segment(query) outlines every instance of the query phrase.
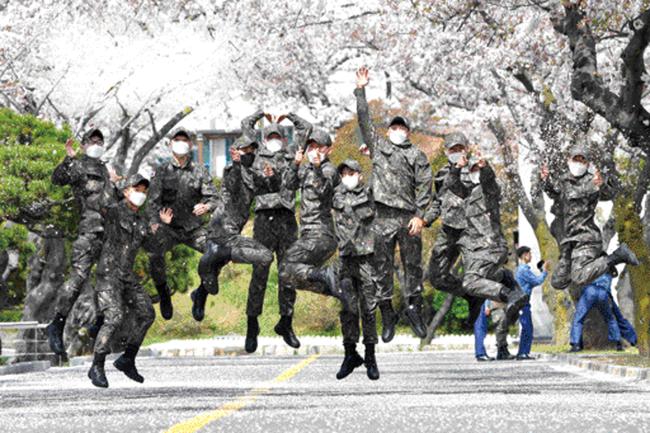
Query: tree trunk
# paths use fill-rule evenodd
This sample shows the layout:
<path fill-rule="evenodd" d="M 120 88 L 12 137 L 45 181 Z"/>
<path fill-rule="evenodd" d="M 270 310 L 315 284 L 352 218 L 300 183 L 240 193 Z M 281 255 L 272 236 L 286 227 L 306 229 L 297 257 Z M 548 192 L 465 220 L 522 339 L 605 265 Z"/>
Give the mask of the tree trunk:
<path fill-rule="evenodd" d="M 627 266 L 632 289 L 632 295 L 634 302 L 634 321 L 638 336 L 638 347 L 640 355 L 650 356 L 650 249 L 644 238 L 644 229 L 641 218 L 636 210 L 632 197 L 628 195 L 621 195 L 615 203 L 616 224 L 620 242 L 625 242 L 633 250 L 640 262 L 639 266 Z"/>

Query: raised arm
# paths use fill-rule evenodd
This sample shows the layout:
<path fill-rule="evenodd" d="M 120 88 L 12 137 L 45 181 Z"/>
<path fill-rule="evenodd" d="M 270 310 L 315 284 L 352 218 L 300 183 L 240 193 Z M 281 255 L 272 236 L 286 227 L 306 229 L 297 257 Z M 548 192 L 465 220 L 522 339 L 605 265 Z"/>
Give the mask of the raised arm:
<path fill-rule="evenodd" d="M 375 127 L 371 120 L 368 103 L 366 97 L 365 88 L 369 81 L 369 72 L 367 68 L 363 67 L 357 71 L 357 86 L 354 92 L 356 98 L 358 121 L 361 132 L 362 138 L 370 153 L 371 157 L 374 155 L 377 139 L 377 135 Z"/>
<path fill-rule="evenodd" d="M 255 137 L 256 135 L 255 131 L 255 127 L 258 121 L 264 117 L 264 113 L 262 110 L 258 110 L 258 111 L 242 120 L 241 125 L 242 133 L 250 137 Z"/>
<path fill-rule="evenodd" d="M 290 113 L 285 117 L 292 122 L 294 126 L 294 143 L 295 151 L 304 150 L 306 147 L 309 136 L 312 132 L 313 126 L 312 124 L 294 113 Z"/>

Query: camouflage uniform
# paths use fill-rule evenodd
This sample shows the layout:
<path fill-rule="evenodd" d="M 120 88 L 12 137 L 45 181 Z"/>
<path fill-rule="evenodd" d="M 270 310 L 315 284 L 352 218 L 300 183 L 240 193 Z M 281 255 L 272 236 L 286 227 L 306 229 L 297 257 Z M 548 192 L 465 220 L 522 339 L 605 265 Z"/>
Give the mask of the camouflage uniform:
<path fill-rule="evenodd" d="M 322 294 L 330 294 L 325 286 L 319 282 L 311 279 L 312 273 L 322 266 L 336 251 L 337 243 L 331 211 L 334 189 L 339 184 L 339 176 L 335 166 L 327 158 L 317 167 L 310 163 L 301 165 L 291 164 L 285 174 L 282 187 L 295 190 L 300 188 L 301 199 L 300 208 L 300 238 L 292 244 L 286 252 L 284 261 L 280 265 L 279 279 L 281 285 L 285 284 L 292 290 L 307 290 Z M 307 138 L 312 139 L 319 143 L 332 145 L 328 134 L 322 131 L 317 130 L 310 133 Z"/>
<path fill-rule="evenodd" d="M 147 206 L 147 213 L 150 224 L 160 223 L 159 212 L 164 208 L 171 208 L 173 212 L 173 217 L 170 224 L 160 224 L 155 234 L 146 240 L 144 247 L 149 254 L 150 262 L 150 273 L 159 292 L 163 290 L 167 291 L 165 264 L 165 253 L 178 244 L 185 244 L 200 252 L 205 252 L 207 232 L 204 222 L 204 217 L 193 215 L 193 209 L 196 204 L 203 203 L 210 205 L 208 212 L 212 212 L 216 208 L 218 200 L 218 193 L 207 170 L 193 162 L 190 157 L 185 165 L 181 166 L 174 158 L 169 162 L 158 169 L 152 181 Z"/>
<path fill-rule="evenodd" d="M 72 245 L 72 266 L 71 273 L 58 296 L 54 312 L 62 316 L 67 316 L 71 310 L 89 276 L 91 268 L 98 259 L 104 240 L 104 220 L 100 211 L 112 187 L 107 168 L 101 160 L 83 155 L 77 158 L 66 157 L 62 163 L 56 168 L 52 175 L 52 182 L 57 185 L 71 185 L 75 197 L 81 205 L 81 216 L 78 228 L 78 236 Z"/>
<path fill-rule="evenodd" d="M 459 241 L 464 267 L 463 290 L 468 294 L 497 301 L 504 301 L 502 294 L 506 289 L 505 285 L 501 283 L 502 269 L 507 260 L 508 252 L 506 242 L 501 230 L 500 217 L 500 188 L 496 181 L 496 175 L 488 164 L 480 170 L 480 184 L 470 189 L 465 200 L 466 226 Z M 459 184 L 460 182 L 460 169 L 453 167 L 450 173 Z"/>
<path fill-rule="evenodd" d="M 148 329 L 154 321 L 155 315 L 150 297 L 144 290 L 133 271 L 133 267 L 138 250 L 146 236 L 151 233 L 145 217 L 127 207 L 126 199 L 109 206 L 106 211 L 105 241 L 97 268 L 96 298 L 98 307 L 104 317 L 104 322 L 97 336 L 94 350 L 96 354 L 104 355 L 110 353 L 110 340 L 119 329 L 125 319 L 126 310 L 133 315 L 134 326 L 128 336 L 127 345 L 140 346 Z"/>
<path fill-rule="evenodd" d="M 508 346 L 507 339 L 510 325 L 514 322 L 507 317 L 505 313 L 505 304 L 501 302 L 496 302 L 492 301 L 490 307 L 490 312 L 493 322 L 495 325 L 495 333 L 497 348 L 503 352 Z"/>
<path fill-rule="evenodd" d="M 560 245 L 560 257 L 551 279 L 552 286 L 557 289 L 565 289 L 573 283 L 577 287 L 583 287 L 607 271 L 612 260 L 603 254 L 602 235 L 594 220 L 595 211 L 599 201 L 611 200 L 615 197 L 618 185 L 615 176 L 607 176 L 602 186 L 598 187 L 593 184 L 594 175 L 588 172 L 580 177 L 575 177 L 569 173 L 564 173 L 557 179 L 548 178 L 541 183 L 544 190 L 554 201 L 553 210 L 558 222 L 554 221 L 554 234 Z"/>
<path fill-rule="evenodd" d="M 440 216 L 442 223 L 435 241 L 429 263 L 429 280 L 434 288 L 459 296 L 465 295 L 462 285 L 462 279 L 452 274 L 452 269 L 460 254 L 459 242 L 466 226 L 465 209 L 464 199 L 451 189 L 449 183 L 449 172 L 455 168 L 450 162 L 436 173 L 434 183 L 436 191 L 432 204 L 424 219 L 428 227 Z M 460 175 L 462 184 L 468 184 L 469 180 L 467 179 L 468 169 L 462 169 Z"/>
<path fill-rule="evenodd" d="M 363 344 L 378 344 L 375 314 L 377 303 L 377 288 L 379 278 L 376 271 L 375 254 L 375 235 L 371 227 L 372 220 L 374 216 L 374 205 L 370 191 L 365 185 L 359 184 L 354 190 L 348 190 L 345 185 L 339 184 L 335 189 L 333 205 L 341 267 L 340 278 L 341 282 L 348 280 L 346 284 L 342 284 L 344 290 L 350 290 L 350 297 L 353 310 L 341 309 L 340 318 L 344 345 L 357 343 L 360 335 L 359 322 L 361 316 L 364 339 Z M 361 173 L 361 166 L 355 160 L 347 160 L 339 166 L 339 173 L 344 165 L 356 171 Z"/>
<path fill-rule="evenodd" d="M 356 88 L 355 93 L 360 127 L 363 139 L 370 151 L 373 164 L 373 172 L 370 184 L 376 206 L 375 229 L 380 243 L 381 255 L 377 257 L 381 274 L 386 276 L 381 283 L 380 300 L 392 299 L 394 255 L 396 244 L 400 245 L 400 254 L 407 281 L 402 290 L 404 298 L 410 304 L 421 304 L 422 280 L 422 270 L 421 263 L 422 241 L 421 236 L 409 236 L 407 227 L 410 220 L 416 216 L 423 219 L 432 199 L 432 171 L 426 155 L 408 141 L 399 145 L 393 144 L 378 134 L 371 120 L 364 88 Z"/>
<path fill-rule="evenodd" d="M 253 233 L 253 238 L 276 254 L 278 264 L 282 262 L 288 248 L 298 239 L 298 228 L 295 215 L 295 190 L 284 188 L 277 190 L 262 186 L 255 189 L 255 213 Z M 270 265 L 253 265 L 253 270 L 249 287 L 247 306 L 247 316 L 257 317 L 262 314 L 265 293 L 270 269 Z M 252 169 L 261 172 L 267 163 L 281 178 L 293 163 L 295 149 L 283 149 L 277 152 L 271 152 L 262 145 L 256 153 Z M 278 293 L 280 315 L 289 315 L 293 309 L 295 301 L 295 291 L 290 290 L 283 286 L 278 286 Z M 255 136 L 255 125 L 264 115 L 261 110 L 242 121 L 242 130 L 249 136 Z M 296 130 L 294 134 L 304 134 L 304 130 L 308 129 L 310 125 L 295 114 L 290 114 L 286 117 L 293 122 Z M 272 124 L 263 129 L 262 133 L 264 139 L 274 133 L 282 136 L 282 132 L 277 124 Z"/>

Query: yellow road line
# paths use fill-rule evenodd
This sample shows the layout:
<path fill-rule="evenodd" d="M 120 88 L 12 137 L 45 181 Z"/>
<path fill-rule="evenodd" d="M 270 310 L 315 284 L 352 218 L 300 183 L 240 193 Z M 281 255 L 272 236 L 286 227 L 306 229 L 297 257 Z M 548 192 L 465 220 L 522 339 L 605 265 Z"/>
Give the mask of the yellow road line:
<path fill-rule="evenodd" d="M 172 426 L 172 427 L 164 433 L 194 433 L 211 423 L 227 416 L 253 403 L 262 395 L 270 391 L 274 386 L 286 381 L 293 377 L 319 357 L 319 354 L 314 354 L 291 367 L 283 372 L 265 386 L 256 388 L 252 390 L 247 394 L 239 397 L 232 401 L 224 404 L 215 410 L 195 417 Z"/>

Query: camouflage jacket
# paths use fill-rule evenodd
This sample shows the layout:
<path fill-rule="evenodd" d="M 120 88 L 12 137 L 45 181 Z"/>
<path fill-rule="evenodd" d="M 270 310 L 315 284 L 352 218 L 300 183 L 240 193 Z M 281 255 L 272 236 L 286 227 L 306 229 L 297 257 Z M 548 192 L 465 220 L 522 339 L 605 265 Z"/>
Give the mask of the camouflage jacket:
<path fill-rule="evenodd" d="M 300 223 L 301 231 L 314 229 L 324 231 L 334 235 L 334 225 L 331 211 L 334 191 L 340 180 L 336 167 L 327 159 L 321 163 L 320 167 L 316 167 L 309 163 L 303 163 L 298 167 L 295 163 L 290 165 L 290 169 L 286 171 L 283 181 L 283 187 L 293 189 L 300 189 L 301 198 L 300 209 Z"/>
<path fill-rule="evenodd" d="M 145 237 L 151 235 L 150 229 L 145 215 L 140 211 L 135 212 L 128 207 L 126 200 L 120 200 L 107 206 L 104 211 L 106 219 L 105 227 L 104 244 L 101 252 L 96 271 L 98 275 L 115 277 L 125 281 L 134 281 L 136 277 L 133 272 L 133 268 L 138 251 Z"/>
<path fill-rule="evenodd" d="M 294 125 L 294 136 L 296 140 L 293 145 L 275 153 L 267 150 L 262 143 L 256 153 L 256 157 L 254 161 L 252 169 L 261 172 L 268 163 L 280 177 L 284 177 L 284 172 L 288 170 L 293 161 L 296 150 L 296 143 L 308 135 L 312 127 L 310 123 L 291 112 L 287 117 Z M 263 183 L 260 188 L 255 190 L 255 211 L 278 209 L 287 209 L 295 213 L 295 190 L 284 188 L 272 191 L 267 189 Z M 255 125 L 264 115 L 262 111 L 259 111 L 243 120 L 241 126 L 244 133 L 251 137 L 256 137 Z"/>
<path fill-rule="evenodd" d="M 371 228 L 375 213 L 374 204 L 371 193 L 365 185 L 360 184 L 353 190 L 348 190 L 343 184 L 339 184 L 335 189 L 333 200 L 333 206 L 339 252 L 340 256 L 362 256 L 374 253 L 375 235 Z"/>
<path fill-rule="evenodd" d="M 81 207 L 81 219 L 79 225 L 79 232 L 99 232 L 103 231 L 104 220 L 101 213 L 102 208 L 109 203 L 114 191 L 107 168 L 101 160 L 82 155 L 77 158 L 66 157 L 55 169 L 52 175 L 52 182 L 57 185 L 71 185 L 74 195 Z"/>
<path fill-rule="evenodd" d="M 442 224 L 457 229 L 464 229 L 466 225 L 463 191 L 470 183 L 468 176 L 469 172 L 467 168 L 460 170 L 460 174 L 461 185 L 455 185 L 455 181 L 451 178 L 450 172 L 456 168 L 449 163 L 439 170 L 434 177 L 435 193 L 430 207 L 424 217 L 427 226 L 429 226 L 440 216 L 442 220 Z"/>
<path fill-rule="evenodd" d="M 432 201 L 432 170 L 426 155 L 408 141 L 400 145 L 395 145 L 377 133 L 371 119 L 364 89 L 357 88 L 354 93 L 357 101 L 357 110 L 362 137 L 370 151 L 373 164 L 370 186 L 373 192 L 375 202 L 391 207 L 408 211 L 423 219 Z"/>
<path fill-rule="evenodd" d="M 553 231 L 559 243 L 564 244 L 569 242 L 592 243 L 602 243 L 602 234 L 594 220 L 596 209 L 598 202 L 612 200 L 616 195 L 619 186 L 615 176 L 604 176 L 604 184 L 599 188 L 593 184 L 594 175 L 589 172 L 578 178 L 566 172 L 557 179 L 553 179 L 549 176 L 541 185 L 544 190 L 554 202 L 552 211 L 558 220 Z"/>
<path fill-rule="evenodd" d="M 218 193 L 207 170 L 190 160 L 182 167 L 173 159 L 159 168 L 151 181 L 147 203 L 147 213 L 150 223 L 159 222 L 159 213 L 162 208 L 170 208 L 174 211 L 172 221 L 169 226 L 173 229 L 189 232 L 203 225 L 203 216 L 194 216 L 193 211 L 195 204 L 204 203 L 209 205 L 209 212 L 214 211 L 218 202 Z"/>
<path fill-rule="evenodd" d="M 503 235 L 500 220 L 500 208 L 501 192 L 494 172 L 491 166 L 487 165 L 480 170 L 480 184 L 476 185 L 461 181 L 461 170 L 457 168 L 452 168 L 449 173 L 454 183 L 449 185 L 451 189 L 460 193 L 463 189 L 466 226 L 460 239 L 459 244 L 469 251 L 484 251 L 503 250 L 507 248 L 505 239 Z"/>

